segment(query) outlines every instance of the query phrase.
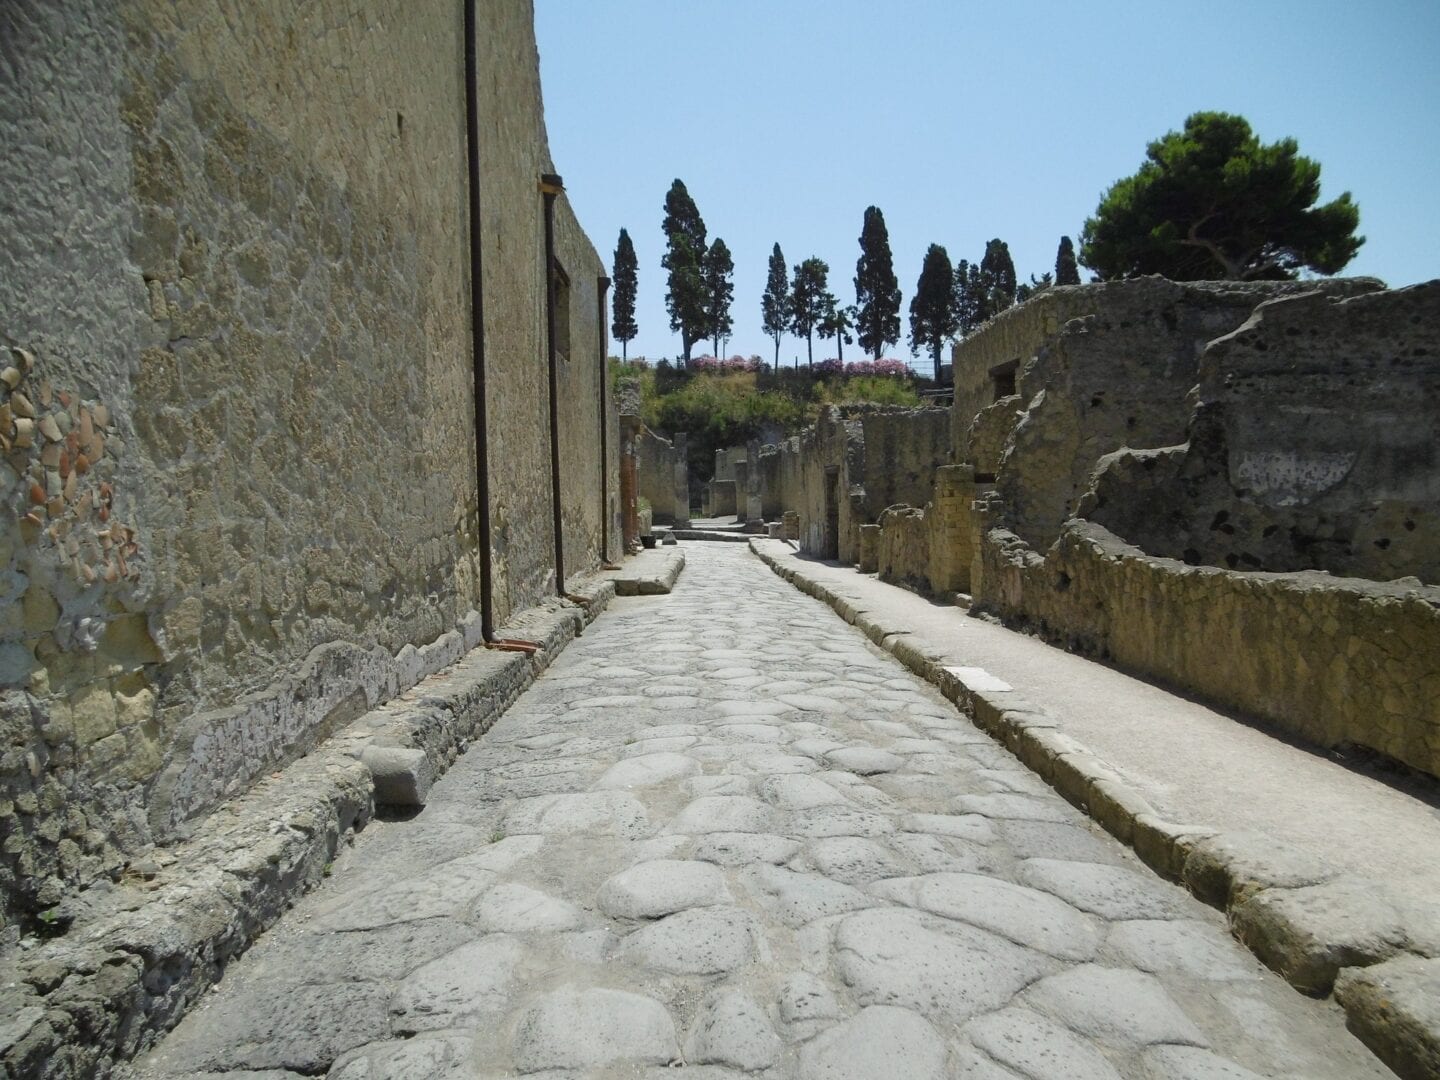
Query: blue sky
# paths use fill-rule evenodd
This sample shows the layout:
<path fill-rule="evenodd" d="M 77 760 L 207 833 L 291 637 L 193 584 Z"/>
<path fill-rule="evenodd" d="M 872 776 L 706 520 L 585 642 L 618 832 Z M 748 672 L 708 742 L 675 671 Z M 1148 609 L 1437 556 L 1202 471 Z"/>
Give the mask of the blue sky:
<path fill-rule="evenodd" d="M 723 237 L 735 257 L 734 333 L 727 351 L 772 357 L 773 346 L 760 327 L 760 300 L 770 248 L 778 240 L 790 266 L 813 254 L 830 263 L 832 291 L 849 303 L 863 212 L 872 203 L 886 214 L 904 315 L 928 244 L 944 244 L 952 260 L 979 258 L 991 236 L 1007 240 L 1022 280 L 1052 268 L 1060 235 L 1076 235 L 1106 187 L 1139 167 L 1146 143 L 1204 109 L 1241 113 L 1267 142 L 1289 135 L 1322 166 L 1322 201 L 1348 189 L 1359 204 L 1365 245 L 1345 273 L 1373 274 L 1398 287 L 1440 275 L 1440 0 L 1208 0 L 1184 5 L 1154 0 L 971 4 L 968 0 L 729 0 L 725 4 L 698 0 L 536 0 L 536 22 L 551 150 L 577 214 L 608 266 L 620 227 L 628 227 L 639 257 L 638 334 L 629 355 L 676 356 L 681 347 L 664 311 L 662 204 L 672 179 L 684 179 L 713 237 Z M 805 354 L 804 342 L 788 336 L 780 343 L 782 363 Z M 816 345 L 816 360 L 834 355 L 834 341 Z M 903 338 L 887 355 L 910 358 Z"/>

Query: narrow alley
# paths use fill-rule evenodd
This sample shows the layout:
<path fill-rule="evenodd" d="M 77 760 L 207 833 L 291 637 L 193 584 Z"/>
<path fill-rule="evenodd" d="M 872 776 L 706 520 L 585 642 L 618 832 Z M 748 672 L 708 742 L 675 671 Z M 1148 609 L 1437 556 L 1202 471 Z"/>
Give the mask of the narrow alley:
<path fill-rule="evenodd" d="M 329 1076 L 338 1080 L 431 1080 L 522 1075 L 864 1078 L 1313 1078 L 1387 1076 L 1386 1070 L 1347 1030 L 1335 1003 L 1303 998 L 1229 937 L 1222 916 L 1154 875 L 921 682 L 820 603 L 793 590 L 741 544 L 687 544 L 688 567 L 671 596 L 619 599 L 436 785 L 426 808 L 411 820 L 373 822 L 335 863 L 329 879 L 285 916 L 131 1075 L 144 1078 Z"/>

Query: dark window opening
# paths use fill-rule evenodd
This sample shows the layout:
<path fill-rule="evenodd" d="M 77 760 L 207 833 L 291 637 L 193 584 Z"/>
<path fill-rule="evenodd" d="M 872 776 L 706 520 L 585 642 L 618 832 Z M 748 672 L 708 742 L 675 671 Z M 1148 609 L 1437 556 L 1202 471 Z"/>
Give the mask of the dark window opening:
<path fill-rule="evenodd" d="M 993 390 L 993 396 L 992 400 L 997 401 L 1002 398 L 1015 395 L 1017 391 L 1017 374 L 1020 360 L 1016 359 L 997 366 L 990 370 Z"/>

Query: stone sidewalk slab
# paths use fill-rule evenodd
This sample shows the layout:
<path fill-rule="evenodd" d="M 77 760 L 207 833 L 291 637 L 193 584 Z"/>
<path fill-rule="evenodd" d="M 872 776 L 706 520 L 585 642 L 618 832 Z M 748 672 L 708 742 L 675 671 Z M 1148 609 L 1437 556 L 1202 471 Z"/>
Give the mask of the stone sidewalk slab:
<path fill-rule="evenodd" d="M 1440 957 L 1440 812 L 1426 800 L 1136 678 L 834 563 L 801 557 L 788 543 L 756 538 L 750 547 L 781 577 L 824 602 L 940 690 L 1007 746 L 1066 798 L 1135 850 L 1151 867 L 1229 913 L 1235 935 L 1304 993 L 1327 995 L 1339 975 L 1398 957 Z M 1356 990 L 1340 997 L 1355 1028 L 1387 1063 L 1412 1059 L 1425 1039 L 1440 1042 L 1434 1011 L 1413 1011 L 1420 994 L 1397 994 L 1385 1023 L 1374 1021 L 1373 997 Z"/>

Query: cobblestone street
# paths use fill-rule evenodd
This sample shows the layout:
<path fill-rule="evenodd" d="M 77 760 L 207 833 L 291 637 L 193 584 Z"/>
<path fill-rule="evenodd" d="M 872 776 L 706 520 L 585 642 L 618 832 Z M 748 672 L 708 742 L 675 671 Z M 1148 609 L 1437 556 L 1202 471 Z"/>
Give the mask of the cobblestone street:
<path fill-rule="evenodd" d="M 1345 1027 L 1338 1006 L 1302 997 L 1230 938 L 1222 916 L 1150 872 L 914 676 L 825 607 L 775 577 L 744 545 L 692 543 L 674 594 L 618 600 L 437 784 L 415 819 L 372 823 L 337 861 L 328 880 L 271 929 L 133 1075 L 412 1080 L 503 1076 L 900 1078 L 1218 1080 L 1389 1076 Z"/>

